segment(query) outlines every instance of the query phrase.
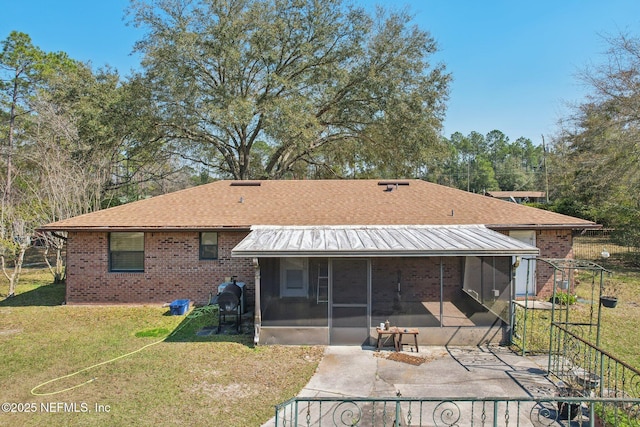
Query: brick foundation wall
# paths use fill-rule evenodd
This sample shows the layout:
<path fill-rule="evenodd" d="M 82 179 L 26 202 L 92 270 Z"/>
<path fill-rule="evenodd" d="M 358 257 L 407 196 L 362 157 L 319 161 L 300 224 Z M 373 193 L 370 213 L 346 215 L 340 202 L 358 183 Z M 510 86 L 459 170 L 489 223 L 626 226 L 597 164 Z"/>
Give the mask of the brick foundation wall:
<path fill-rule="evenodd" d="M 217 285 L 224 282 L 225 277 L 236 276 L 238 281 L 246 283 L 247 303 L 251 306 L 255 297 L 254 270 L 251 259 L 243 258 L 231 258 L 231 250 L 248 234 L 244 232 L 218 232 L 218 260 L 199 260 L 199 232 L 145 232 L 145 272 L 109 272 L 108 232 L 70 232 L 67 244 L 67 287 L 66 300 L 68 304 L 79 303 L 163 303 L 186 298 L 199 305 L 208 302 L 210 293 L 217 294 Z"/>

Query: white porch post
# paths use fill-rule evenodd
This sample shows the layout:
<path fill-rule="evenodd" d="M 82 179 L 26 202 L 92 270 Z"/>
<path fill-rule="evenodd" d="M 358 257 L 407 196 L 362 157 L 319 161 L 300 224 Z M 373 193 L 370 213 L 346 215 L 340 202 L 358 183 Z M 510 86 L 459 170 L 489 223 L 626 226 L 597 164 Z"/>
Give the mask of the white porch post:
<path fill-rule="evenodd" d="M 439 262 L 440 260 L 440 325 L 441 329 L 443 326 L 444 304 L 444 272 L 443 257 L 441 256 Z"/>
<path fill-rule="evenodd" d="M 255 273 L 255 294 L 254 317 L 254 344 L 258 345 L 260 337 L 261 319 L 260 296 L 260 267 L 259 263 L 258 258 L 253 258 L 253 262 Z"/>

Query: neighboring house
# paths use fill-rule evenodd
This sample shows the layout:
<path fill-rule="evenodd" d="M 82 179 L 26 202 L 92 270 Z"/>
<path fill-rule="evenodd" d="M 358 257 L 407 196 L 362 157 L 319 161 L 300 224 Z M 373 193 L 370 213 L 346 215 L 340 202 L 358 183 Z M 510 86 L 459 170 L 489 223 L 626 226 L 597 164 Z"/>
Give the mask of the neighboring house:
<path fill-rule="evenodd" d="M 517 203 L 546 203 L 546 193 L 539 191 L 490 191 L 486 193 L 489 196 L 503 200 L 512 202 Z"/>
<path fill-rule="evenodd" d="M 596 223 L 417 180 L 287 180 L 279 181 L 220 181 L 56 222 L 42 227 L 42 231 L 67 231 L 67 304 L 106 303 L 161 303 L 188 298 L 198 304 L 206 304 L 217 291 L 218 285 L 234 276 L 243 283 L 248 307 L 255 309 L 256 342 L 296 344 L 363 344 L 375 335 L 375 326 L 389 319 L 392 325 L 419 328 L 422 344 L 472 344 L 501 340 L 503 331 L 510 322 L 510 301 L 522 295 L 550 295 L 553 284 L 553 270 L 544 262 L 535 263 L 535 258 L 572 258 L 572 230 L 598 227 Z"/>

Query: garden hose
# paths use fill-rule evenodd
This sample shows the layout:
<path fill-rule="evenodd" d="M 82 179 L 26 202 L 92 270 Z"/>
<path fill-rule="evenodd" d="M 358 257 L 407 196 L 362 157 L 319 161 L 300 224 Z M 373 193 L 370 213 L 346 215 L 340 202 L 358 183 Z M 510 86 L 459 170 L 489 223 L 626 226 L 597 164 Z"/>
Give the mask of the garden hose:
<path fill-rule="evenodd" d="M 166 337 L 162 339 L 146 345 L 136 350 L 93 365 L 82 369 L 72 373 L 49 380 L 38 385 L 31 389 L 31 394 L 35 396 L 49 396 L 58 394 L 72 390 L 88 384 L 96 380 L 98 378 L 93 378 L 79 384 L 63 389 L 51 392 L 42 393 L 35 391 L 47 385 L 79 374 L 90 370 L 100 366 L 108 364 L 140 352 L 150 347 L 163 342 L 181 330 L 194 319 L 209 314 L 214 311 L 217 307 L 210 305 L 199 307 L 200 308 L 194 308 L 191 313 L 187 317 L 188 320 Z"/>

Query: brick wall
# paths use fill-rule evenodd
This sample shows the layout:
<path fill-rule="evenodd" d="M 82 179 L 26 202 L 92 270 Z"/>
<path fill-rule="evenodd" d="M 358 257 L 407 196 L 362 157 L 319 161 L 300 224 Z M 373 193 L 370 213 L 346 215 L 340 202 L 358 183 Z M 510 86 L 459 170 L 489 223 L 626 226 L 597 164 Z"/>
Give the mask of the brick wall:
<path fill-rule="evenodd" d="M 218 260 L 199 260 L 199 232 L 193 232 L 145 232 L 145 271 L 137 273 L 109 272 L 108 232 L 70 232 L 67 244 L 67 303 L 161 303 L 187 298 L 198 304 L 207 303 L 210 293 L 217 294 L 217 285 L 224 282 L 225 277 L 236 276 L 238 281 L 246 283 L 247 301 L 249 305 L 253 304 L 255 294 L 254 271 L 251 258 L 231 258 L 231 250 L 246 236 L 247 232 L 218 232 Z"/>
<path fill-rule="evenodd" d="M 377 304 L 391 303 L 396 295 L 398 281 L 401 285 L 401 293 L 407 298 L 417 301 L 440 301 L 440 258 L 406 257 L 408 258 L 372 258 L 372 299 Z M 445 300 L 451 300 L 458 293 L 462 286 L 461 277 L 461 259 L 457 257 L 444 257 L 443 282 L 444 290 L 443 295 Z"/>
<path fill-rule="evenodd" d="M 67 244 L 67 303 L 161 303 L 187 297 L 197 304 L 207 303 L 210 293 L 216 294 L 218 284 L 224 282 L 225 277 L 237 276 L 237 280 L 246 283 L 247 303 L 252 307 L 255 295 L 254 271 L 251 258 L 231 258 L 231 250 L 246 236 L 247 232 L 220 232 L 218 236 L 219 256 L 218 260 L 199 260 L 199 232 L 157 232 L 145 233 L 145 271 L 141 273 L 108 272 L 108 232 L 70 232 Z M 403 295 L 412 295 L 423 301 L 439 301 L 440 284 L 439 258 L 373 258 L 372 263 L 374 301 L 393 300 L 397 283 L 400 277 Z M 573 258 L 571 230 L 539 230 L 536 237 L 541 258 Z M 450 299 L 461 287 L 461 267 L 459 257 L 444 257 L 445 299 Z M 553 268 L 543 262 L 537 262 L 537 286 L 539 296 L 547 298 L 553 291 Z"/>
<path fill-rule="evenodd" d="M 536 233 L 536 242 L 537 246 L 540 250 L 539 258 L 547 258 L 554 259 L 562 258 L 573 259 L 572 238 L 571 230 L 538 230 Z M 538 261 L 536 264 L 536 282 L 539 297 L 546 298 L 553 294 L 554 269 L 547 262 Z"/>
<path fill-rule="evenodd" d="M 536 245 L 540 251 L 538 258 L 559 259 L 563 258 L 574 259 L 573 250 L 572 230 L 559 229 L 557 230 L 536 230 Z M 536 282 L 537 296 L 543 299 L 550 297 L 553 292 L 554 269 L 549 264 L 540 261 L 536 263 Z M 508 236 L 510 231 L 503 230 L 499 230 L 499 232 Z"/>

